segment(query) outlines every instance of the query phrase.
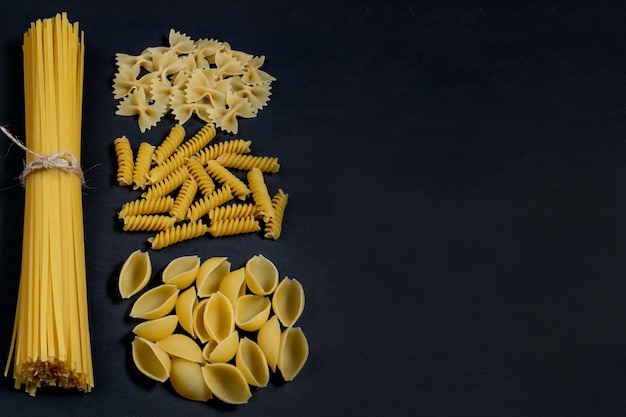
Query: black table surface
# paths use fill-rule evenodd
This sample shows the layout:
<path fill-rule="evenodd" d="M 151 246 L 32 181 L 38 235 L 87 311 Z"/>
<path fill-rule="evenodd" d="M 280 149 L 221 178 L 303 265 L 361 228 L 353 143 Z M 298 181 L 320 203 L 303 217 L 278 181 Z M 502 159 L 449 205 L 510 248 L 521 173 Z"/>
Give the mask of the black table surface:
<path fill-rule="evenodd" d="M 337 415 L 496 416 L 622 416 L 626 407 L 626 6 L 623 2 L 553 2 L 492 6 L 485 2 L 337 1 L 296 2 L 114 1 L 13 2 L 3 6 L 0 43 L 0 122 L 23 138 L 22 36 L 32 21 L 64 11 L 84 29 L 86 43 L 82 162 L 87 182 L 83 195 L 90 327 L 96 388 L 89 394 L 41 390 L 34 399 L 14 388 L 11 376 L 0 378 L 0 415 L 11 416 Z M 157 144 L 175 122 L 170 116 L 142 135 L 134 118 L 117 116 L 112 90 L 116 53 L 139 54 L 145 47 L 165 45 L 170 28 L 196 38 L 212 38 L 230 43 L 231 48 L 266 57 L 263 69 L 275 76 L 270 103 L 256 118 L 241 120 L 237 136 L 218 131 L 218 138 L 241 137 L 252 141 L 256 153 L 278 156 L 282 167 L 271 179 L 270 188 L 281 187 L 290 194 L 281 239 L 272 242 L 258 234 L 192 240 L 150 253 L 157 275 L 174 257 L 195 254 L 203 258 L 226 255 L 234 266 L 242 266 L 249 257 L 260 253 L 275 262 L 281 275 L 297 278 L 306 290 L 306 307 L 298 323 L 308 338 L 311 356 L 294 382 L 273 381 L 265 388 L 255 390 L 248 404 L 238 406 L 183 400 L 167 384 L 151 383 L 134 369 L 130 352 L 132 321 L 128 317 L 131 301 L 122 301 L 116 291 L 119 268 L 131 251 L 146 250 L 148 233 L 122 233 L 117 215 L 120 205 L 138 195 L 115 184 L 114 138 L 127 134 L 135 148 L 143 140 Z M 24 193 L 17 180 L 25 155 L 7 140 L 0 142 L 0 359 L 8 357 L 20 271 Z M 195 118 L 184 125 L 190 132 L 203 126 Z"/>

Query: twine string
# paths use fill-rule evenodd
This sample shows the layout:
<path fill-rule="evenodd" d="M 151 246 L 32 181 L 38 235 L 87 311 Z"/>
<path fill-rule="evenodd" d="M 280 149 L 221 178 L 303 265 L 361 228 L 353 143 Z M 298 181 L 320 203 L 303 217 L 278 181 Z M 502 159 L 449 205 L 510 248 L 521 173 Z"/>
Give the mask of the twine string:
<path fill-rule="evenodd" d="M 51 155 L 42 155 L 29 149 L 25 144 L 18 139 L 4 126 L 0 126 L 0 130 L 15 144 L 22 149 L 35 157 L 32 161 L 25 165 L 23 170 L 19 177 L 21 183 L 24 185 L 26 177 L 32 173 L 40 170 L 55 169 L 70 173 L 76 174 L 80 178 L 81 184 L 85 184 L 84 176 L 76 158 L 71 152 L 67 151 L 58 152 Z"/>

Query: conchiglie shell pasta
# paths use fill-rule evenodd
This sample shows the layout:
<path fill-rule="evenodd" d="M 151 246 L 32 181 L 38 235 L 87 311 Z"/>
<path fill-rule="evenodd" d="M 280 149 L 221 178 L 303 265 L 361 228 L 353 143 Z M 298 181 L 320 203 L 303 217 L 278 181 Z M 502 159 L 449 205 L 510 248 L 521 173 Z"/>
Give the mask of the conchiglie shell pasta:
<path fill-rule="evenodd" d="M 168 315 L 163 317 L 151 320 L 147 320 L 140 323 L 135 326 L 132 331 L 136 335 L 150 341 L 155 342 L 172 334 L 175 330 L 178 324 L 178 319 L 176 315 Z"/>
<path fill-rule="evenodd" d="M 194 324 L 194 310 L 197 304 L 197 300 L 195 287 L 192 286 L 179 295 L 175 307 L 175 311 L 181 326 L 185 330 L 193 337 L 195 337 Z"/>
<path fill-rule="evenodd" d="M 253 294 L 247 294 L 238 298 L 235 307 L 235 322 L 242 330 L 249 331 L 257 331 L 268 319 L 271 308 L 271 302 L 267 297 Z"/>
<path fill-rule="evenodd" d="M 276 372 L 276 367 L 280 350 L 281 330 L 280 323 L 277 317 L 275 315 L 268 319 L 259 330 L 257 336 L 257 343 L 264 353 L 271 371 Z"/>
<path fill-rule="evenodd" d="M 174 259 L 164 268 L 162 275 L 162 281 L 167 284 L 172 284 L 181 289 L 185 289 L 194 282 L 197 276 L 200 265 L 200 258 L 194 254 L 190 256 L 182 256 Z"/>
<path fill-rule="evenodd" d="M 223 294 L 218 291 L 209 298 L 204 311 L 204 323 L 207 331 L 211 339 L 219 342 L 225 339 L 234 331 L 235 325 L 235 320 L 233 307 L 229 300 Z"/>
<path fill-rule="evenodd" d="M 287 328 L 281 335 L 280 349 L 277 366 L 280 370 L 284 380 L 289 381 L 293 380 L 303 367 L 308 357 L 309 351 L 308 343 L 304 334 L 300 328 Z"/>
<path fill-rule="evenodd" d="M 251 396 L 251 392 L 248 384 L 242 372 L 234 365 L 227 363 L 215 363 L 202 366 L 202 372 L 207 385 L 215 397 L 228 404 L 246 404 Z"/>
<path fill-rule="evenodd" d="M 258 387 L 265 387 L 269 380 L 269 371 L 267 359 L 258 344 L 244 336 L 239 343 L 236 359 L 236 365 L 241 371 L 249 384 Z"/>
<path fill-rule="evenodd" d="M 246 287 L 245 282 L 245 269 L 243 267 L 230 272 L 226 275 L 222 280 L 219 287 L 219 291 L 225 295 L 230 301 L 233 306 L 235 305 L 237 298 L 245 294 Z"/>
<path fill-rule="evenodd" d="M 292 279 L 285 277 L 278 285 L 272 299 L 272 305 L 274 312 L 284 327 L 290 327 L 295 323 L 302 313 L 305 305 L 305 297 L 303 287 L 296 279 Z"/>
<path fill-rule="evenodd" d="M 212 398 L 212 394 L 204 379 L 202 371 L 202 367 L 199 363 L 180 358 L 175 357 L 171 359 L 171 370 L 169 379 L 173 389 L 184 398 L 195 401 L 207 401 Z"/>
<path fill-rule="evenodd" d="M 224 363 L 229 361 L 236 355 L 239 343 L 239 333 L 235 331 L 221 341 L 210 340 L 203 349 L 204 358 L 210 363 Z"/>
<path fill-rule="evenodd" d="M 147 285 L 150 280 L 152 272 L 152 268 L 149 253 L 138 250 L 129 255 L 121 267 L 118 284 L 120 295 L 125 299 L 129 298 L 142 290 Z"/>
<path fill-rule="evenodd" d="M 247 261 L 245 266 L 246 278 L 247 287 L 255 294 L 260 295 L 269 295 L 274 291 L 278 283 L 278 271 L 275 265 L 268 259 L 261 255 L 255 255 Z"/>
<path fill-rule="evenodd" d="M 193 316 L 194 332 L 196 337 L 203 343 L 208 342 L 211 338 L 207 330 L 204 319 L 205 314 L 206 306 L 209 300 L 210 299 L 206 298 L 199 301 L 194 309 Z"/>
<path fill-rule="evenodd" d="M 213 257 L 204 261 L 200 267 L 196 280 L 197 293 L 199 297 L 207 297 L 219 290 L 219 287 L 222 280 L 230 271 L 231 264 L 228 262 L 226 257 Z"/>
<path fill-rule="evenodd" d="M 205 361 L 202 352 L 202 350 L 194 340 L 188 336 L 181 334 L 173 334 L 156 342 L 157 346 L 161 347 L 166 352 L 171 356 L 185 359 L 193 362 L 204 363 Z"/>
<path fill-rule="evenodd" d="M 169 378 L 171 367 L 171 361 L 169 355 L 154 343 L 140 337 L 136 336 L 131 344 L 132 348 L 132 356 L 137 369 L 143 374 L 152 379 L 160 382 L 164 382 Z"/>
<path fill-rule="evenodd" d="M 154 319 L 162 317 L 168 314 L 174 309 L 179 291 L 179 290 L 175 285 L 167 284 L 162 284 L 143 293 L 135 302 L 129 315 L 134 318 L 149 319 Z"/>

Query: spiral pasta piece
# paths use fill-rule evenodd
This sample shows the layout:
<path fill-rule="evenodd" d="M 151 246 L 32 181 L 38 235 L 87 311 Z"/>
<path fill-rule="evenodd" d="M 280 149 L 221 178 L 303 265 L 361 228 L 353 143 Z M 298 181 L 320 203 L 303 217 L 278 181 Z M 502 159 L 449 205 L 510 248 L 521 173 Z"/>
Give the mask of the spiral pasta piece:
<path fill-rule="evenodd" d="M 236 204 L 224 205 L 217 207 L 213 208 L 208 212 L 209 218 L 213 221 L 227 220 L 229 219 L 247 217 L 252 216 L 256 216 L 256 206 L 252 203 Z"/>
<path fill-rule="evenodd" d="M 231 235 L 255 232 L 260 230 L 259 222 L 252 216 L 249 217 L 232 219 L 228 220 L 224 220 L 212 222 L 210 227 L 208 228 L 208 232 L 214 237 L 227 236 Z"/>
<path fill-rule="evenodd" d="M 175 217 L 163 215 L 131 215 L 123 218 L 124 223 L 123 228 L 124 231 L 161 231 L 173 227 L 176 221 Z"/>
<path fill-rule="evenodd" d="M 168 176 L 179 168 L 185 164 L 185 157 L 180 153 L 176 152 L 166 160 L 160 164 L 155 166 L 150 169 L 147 175 L 151 184 L 154 184 L 159 182 Z"/>
<path fill-rule="evenodd" d="M 193 158 L 188 158 L 186 161 L 186 165 L 191 175 L 194 179 L 198 185 L 198 187 L 203 195 L 209 194 L 215 190 L 215 184 L 204 167 L 197 159 Z"/>
<path fill-rule="evenodd" d="M 148 242 L 151 243 L 152 249 L 159 250 L 176 243 L 202 236 L 207 233 L 209 227 L 200 220 L 199 221 L 179 224 L 171 228 L 162 231 L 152 237 L 148 238 Z"/>
<path fill-rule="evenodd" d="M 235 196 L 243 200 L 248 196 L 251 192 L 247 185 L 241 180 L 227 169 L 220 164 L 216 160 L 212 160 L 207 163 L 207 169 L 208 173 L 218 180 L 221 183 L 229 186 Z"/>
<path fill-rule="evenodd" d="M 216 130 L 215 126 L 211 123 L 207 123 L 192 137 L 188 140 L 181 144 L 176 153 L 180 153 L 186 157 L 190 157 L 202 149 L 207 146 L 210 141 L 213 140 L 216 135 Z"/>
<path fill-rule="evenodd" d="M 250 170 L 253 168 L 257 168 L 264 172 L 271 173 L 275 173 L 279 171 L 280 165 L 277 157 L 261 156 L 231 153 L 225 153 L 216 158 L 216 159 L 221 165 L 227 168 L 232 168 L 242 170 Z"/>
<path fill-rule="evenodd" d="M 248 184 L 250 189 L 258 212 L 266 223 L 274 214 L 271 198 L 264 180 L 263 174 L 260 169 L 255 167 L 250 170 L 247 174 Z"/>
<path fill-rule="evenodd" d="M 193 222 L 199 219 L 206 214 L 212 209 L 221 205 L 233 199 L 234 197 L 229 186 L 225 185 L 192 204 L 187 213 L 187 218 Z"/>
<path fill-rule="evenodd" d="M 176 124 L 170 131 L 162 143 L 156 148 L 153 156 L 153 160 L 156 164 L 160 164 L 170 157 L 180 145 L 183 141 L 186 133 L 184 127 L 180 124 Z"/>
<path fill-rule="evenodd" d="M 249 153 L 251 141 L 247 141 L 242 139 L 235 139 L 237 140 L 232 140 L 215 143 L 199 151 L 194 155 L 202 165 L 206 165 L 208 161 L 217 159 L 221 155 L 226 153 L 237 154 Z"/>
<path fill-rule="evenodd" d="M 114 148 L 117 159 L 117 173 L 116 178 L 119 185 L 124 186 L 131 185 L 133 181 L 134 161 L 133 152 L 129 141 L 126 136 L 122 136 L 114 140 Z"/>
<path fill-rule="evenodd" d="M 124 203 L 118 213 L 120 219 L 130 215 L 149 214 L 168 213 L 172 208 L 175 200 L 171 196 L 167 196 L 147 199 L 141 198 Z"/>
<path fill-rule="evenodd" d="M 147 199 L 163 197 L 180 187 L 185 180 L 189 177 L 189 172 L 186 166 L 183 165 L 159 182 L 148 187 L 146 191 L 141 196 Z"/>
<path fill-rule="evenodd" d="M 149 172 L 155 147 L 147 142 L 142 142 L 139 147 L 134 166 L 132 178 L 133 182 L 133 189 L 137 189 L 139 188 L 144 189 L 146 186 L 148 178 L 147 174 Z"/>
<path fill-rule="evenodd" d="M 191 205 L 196 194 L 197 194 L 198 186 L 195 180 L 191 176 L 184 181 L 178 194 L 176 198 L 173 206 L 169 213 L 172 217 L 179 221 L 184 219 Z"/>
<path fill-rule="evenodd" d="M 280 188 L 277 193 L 272 198 L 272 204 L 274 211 L 273 216 L 265 223 L 264 232 L 264 237 L 267 238 L 276 240 L 280 237 L 282 230 L 282 225 L 285 211 L 288 200 L 288 195 Z"/>

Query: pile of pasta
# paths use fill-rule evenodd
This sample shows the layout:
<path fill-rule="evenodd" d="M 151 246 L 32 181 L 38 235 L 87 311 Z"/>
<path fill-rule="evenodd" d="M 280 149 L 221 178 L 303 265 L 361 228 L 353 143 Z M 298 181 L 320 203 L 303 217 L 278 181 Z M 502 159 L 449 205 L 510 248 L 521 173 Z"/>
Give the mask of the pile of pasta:
<path fill-rule="evenodd" d="M 208 123 L 213 123 L 223 130 L 234 133 L 238 131 L 238 118 L 253 118 L 268 103 L 271 93 L 271 84 L 276 78 L 259 68 L 264 64 L 265 58 L 232 49 L 228 43 L 212 39 L 193 40 L 187 35 L 171 29 L 168 36 L 169 46 L 148 47 L 140 55 L 116 54 L 117 71 L 113 83 L 114 98 L 119 100 L 116 114 L 124 116 L 137 116 L 141 133 L 156 125 L 167 112 L 171 111 L 178 123 L 183 124 L 193 115 Z"/>
<path fill-rule="evenodd" d="M 266 387 L 272 373 L 280 374 L 285 381 L 292 381 L 304 366 L 309 354 L 308 342 L 301 328 L 294 325 L 303 312 L 305 301 L 303 287 L 297 280 L 285 277 L 281 280 L 273 262 L 261 255 L 252 256 L 242 267 L 232 270 L 227 257 L 213 257 L 202 261 L 198 255 L 176 257 L 163 269 L 161 282 L 140 294 L 135 300 L 129 314 L 133 319 L 141 320 L 133 329 L 132 356 L 137 369 L 148 378 L 161 382 L 169 381 L 173 389 L 184 398 L 196 401 L 207 401 L 214 398 L 230 404 L 245 404 L 252 396 L 251 387 Z M 137 250 L 128 257 L 121 267 L 119 278 L 119 293 L 126 300 L 141 292 L 151 280 L 152 268 L 149 252 Z"/>
<path fill-rule="evenodd" d="M 281 188 L 271 196 L 264 178 L 268 175 L 278 172 L 280 167 L 277 157 L 250 155 L 251 141 L 240 139 L 227 140 L 209 144 L 216 136 L 216 127 L 209 123 L 190 138 L 185 139 L 186 131 L 180 123 L 173 127 L 158 147 L 145 141 L 141 142 L 135 154 L 128 138 L 123 136 L 113 140 L 118 165 L 116 177 L 119 185 L 143 191 L 140 198 L 124 203 L 117 215 L 123 222 L 123 231 L 148 231 L 157 232 L 155 236 L 149 238 L 152 249 L 161 249 L 175 243 L 209 234 L 216 237 L 263 231 L 263 237 L 276 240 L 280 237 L 288 196 Z"/>

